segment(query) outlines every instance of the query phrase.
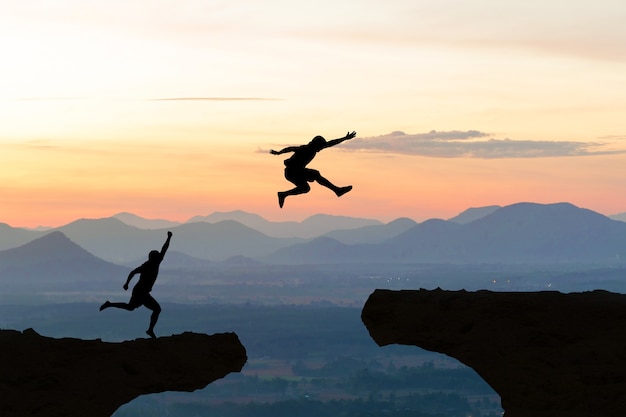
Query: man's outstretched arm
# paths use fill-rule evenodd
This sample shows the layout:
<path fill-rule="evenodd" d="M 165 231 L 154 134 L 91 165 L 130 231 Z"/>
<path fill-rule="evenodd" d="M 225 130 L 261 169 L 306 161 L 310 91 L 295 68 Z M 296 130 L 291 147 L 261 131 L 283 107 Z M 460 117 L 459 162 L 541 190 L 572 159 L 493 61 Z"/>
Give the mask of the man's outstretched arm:
<path fill-rule="evenodd" d="M 270 151 L 271 154 L 275 155 L 279 155 L 284 153 L 293 152 L 294 152 L 300 147 L 296 146 L 290 146 L 292 147 L 287 147 L 279 151 L 271 150 Z"/>
<path fill-rule="evenodd" d="M 168 230 L 167 235 L 168 236 L 161 250 L 161 257 L 163 257 L 168 249 L 170 244 L 170 241 L 172 236 L 172 232 Z"/>
<path fill-rule="evenodd" d="M 356 131 L 351 131 L 353 132 L 348 132 L 344 137 L 328 141 L 324 147 L 326 148 L 329 147 L 334 146 L 346 140 L 353 139 L 356 135 Z"/>

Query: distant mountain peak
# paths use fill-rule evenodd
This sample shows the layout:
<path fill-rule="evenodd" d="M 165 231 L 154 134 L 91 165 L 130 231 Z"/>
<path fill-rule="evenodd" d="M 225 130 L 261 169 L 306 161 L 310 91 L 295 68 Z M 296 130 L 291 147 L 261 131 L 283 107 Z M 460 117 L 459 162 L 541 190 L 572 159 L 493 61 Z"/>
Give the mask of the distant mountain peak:
<path fill-rule="evenodd" d="M 141 229 L 147 229 L 151 230 L 158 229 L 163 229 L 177 226 L 181 223 L 164 219 L 149 219 L 141 217 L 132 213 L 126 212 L 120 212 L 111 217 L 128 225 Z"/>
<path fill-rule="evenodd" d="M 59 231 L 53 231 L 29 242 L 22 246 L 23 247 L 48 246 L 47 245 L 53 246 L 64 245 L 72 246 L 73 245 L 78 246 L 67 237 L 63 232 Z"/>
<path fill-rule="evenodd" d="M 408 262 L 476 263 L 489 262 L 501 263 L 592 262 L 608 262 L 612 264 L 623 255 L 626 247 L 626 226 L 599 213 L 567 203 L 540 204 L 524 202 L 498 208 L 491 213 L 471 222 L 463 224 L 439 219 L 429 219 L 391 238 L 375 244 L 359 244 L 343 247 L 331 242 L 315 241 L 305 245 L 293 246 L 276 252 L 270 259 L 276 262 L 293 263 L 297 261 L 310 263 L 361 262 Z"/>
<path fill-rule="evenodd" d="M 5 251 L 4 253 L 10 252 L 16 254 L 27 254 L 32 257 L 37 259 L 52 257 L 62 253 L 67 255 L 72 254 L 83 254 L 87 256 L 93 256 L 88 252 L 70 239 L 63 233 L 59 231 L 52 231 L 52 232 L 31 241 L 19 247 Z"/>
<path fill-rule="evenodd" d="M 191 218 L 184 223 L 205 222 L 214 223 L 226 220 L 232 220 L 237 221 L 244 224 L 251 221 L 258 222 L 266 222 L 268 221 L 258 214 L 248 212 L 241 210 L 234 210 L 230 211 L 217 211 L 205 216 L 198 215 Z"/>
<path fill-rule="evenodd" d="M 492 206 L 476 207 L 468 208 L 456 216 L 448 220 L 448 221 L 461 224 L 465 224 L 481 218 L 488 215 L 501 208 L 501 206 L 497 205 L 490 205 Z"/>
<path fill-rule="evenodd" d="M 507 209 L 511 209 L 520 207 L 534 209 L 569 209 L 586 210 L 573 204 L 568 202 L 543 203 L 529 202 L 517 202 L 500 208 Z"/>
<path fill-rule="evenodd" d="M 382 224 L 379 220 L 364 218 L 359 218 L 347 216 L 339 215 L 334 215 L 319 213 L 320 214 L 315 214 L 308 217 L 301 222 L 304 223 L 318 221 L 329 221 L 327 220 L 343 221 L 358 222 L 363 225 L 367 225 Z"/>
<path fill-rule="evenodd" d="M 107 217 L 105 218 L 97 218 L 93 219 L 87 218 L 81 218 L 71 222 L 63 227 L 74 225 L 89 224 L 110 225 L 128 225 L 115 217 Z"/>
<path fill-rule="evenodd" d="M 521 202 L 502 207 L 495 211 L 493 214 L 522 215 L 527 217 L 531 214 L 535 213 L 544 216 L 555 216 L 559 218 L 567 214 L 570 215 L 580 216 L 584 215 L 598 218 L 602 217 L 608 219 L 608 217 L 594 211 L 580 207 L 568 202 L 546 203 Z"/>
<path fill-rule="evenodd" d="M 127 272 L 124 268 L 105 261 L 95 256 L 75 243 L 60 231 L 54 231 L 16 248 L 0 251 L 0 281 L 4 287 L 15 288 L 25 284 L 42 291 L 54 289 L 67 288 L 68 285 L 76 285 L 87 282 L 91 285 L 101 285 L 104 281 Z"/>
<path fill-rule="evenodd" d="M 257 217 L 261 217 L 260 215 L 242 210 L 238 209 L 234 210 L 226 211 L 217 211 L 212 214 L 218 215 L 231 214 L 236 214 L 251 215 Z"/>

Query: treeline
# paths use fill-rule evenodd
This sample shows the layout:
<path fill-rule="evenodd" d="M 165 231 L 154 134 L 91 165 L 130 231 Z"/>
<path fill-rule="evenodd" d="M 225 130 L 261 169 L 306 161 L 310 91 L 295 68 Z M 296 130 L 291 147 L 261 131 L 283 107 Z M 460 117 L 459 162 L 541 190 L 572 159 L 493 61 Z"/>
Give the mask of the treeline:
<path fill-rule="evenodd" d="M 392 364 L 383 370 L 383 366 L 375 361 L 366 362 L 355 358 L 345 356 L 330 362 L 319 368 L 309 368 L 301 360 L 292 366 L 293 375 L 316 378 L 327 378 L 332 377 L 347 378 L 345 385 L 352 391 L 367 391 L 406 389 L 422 390 L 426 389 L 433 390 L 458 390 L 475 393 L 486 393 L 491 392 L 491 387 L 470 368 L 462 366 L 450 369 L 436 368 L 432 362 L 426 362 L 420 366 L 414 367 L 402 366 L 397 368 Z"/>
<path fill-rule="evenodd" d="M 396 372 L 388 373 L 370 370 L 366 368 L 353 373 L 348 380 L 348 385 L 351 390 L 358 391 L 366 390 L 370 391 L 410 389 L 415 390 L 453 390 L 468 393 L 488 393 L 491 389 L 471 368 L 461 367 L 454 369 L 440 369 L 433 367 L 431 362 L 419 367 L 401 367 Z"/>
<path fill-rule="evenodd" d="M 469 368 L 438 368 L 429 362 L 420 366 L 395 368 L 392 364 L 385 372 L 362 368 L 340 375 L 345 369 L 332 372 L 332 362 L 316 370 L 317 376 L 277 377 L 267 378 L 241 375 L 235 376 L 222 383 L 215 383 L 206 388 L 203 396 L 194 395 L 185 400 L 178 398 L 158 401 L 145 398 L 118 411 L 114 417 L 130 417 L 160 415 L 171 417 L 185 417 L 218 416 L 222 417 L 265 416 L 279 417 L 332 415 L 340 417 L 393 416 L 455 417 L 500 415 L 501 411 L 498 400 L 493 397 L 490 387 Z M 323 400 L 330 392 L 335 399 Z M 476 398 L 470 403 L 469 397 Z"/>
<path fill-rule="evenodd" d="M 378 417 L 382 416 L 397 417 L 466 417 L 470 415 L 482 415 L 482 417 L 495 417 L 502 414 L 496 412 L 482 413 L 465 399 L 457 394 L 443 393 L 433 393 L 429 394 L 415 394 L 397 399 L 392 395 L 385 399 L 367 398 L 369 399 L 337 400 L 322 401 L 303 398 L 267 403 L 255 402 L 240 404 L 229 402 L 215 405 L 192 403 L 175 403 L 167 405 L 159 404 L 149 405 L 139 408 L 117 411 L 115 417 L 142 417 L 156 415 L 166 415 L 170 417 L 206 417 L 210 416 L 231 417 L 317 417 L 321 416 L 344 417 Z"/>
<path fill-rule="evenodd" d="M 345 396 L 357 395 L 362 397 L 372 393 L 401 391 L 432 392 L 457 392 L 464 395 L 492 395 L 493 391 L 470 367 L 449 368 L 436 368 L 431 361 L 415 368 L 405 366 L 379 371 L 366 367 L 350 370 L 338 366 L 334 369 L 330 363 L 321 368 L 312 370 L 297 364 L 293 366 L 295 377 L 285 378 L 281 377 L 261 378 L 255 375 L 249 376 L 240 375 L 231 377 L 228 383 L 214 383 L 205 390 L 212 397 L 233 398 L 255 394 L 274 394 L 280 396 L 303 396 L 326 390 L 331 390 Z"/>

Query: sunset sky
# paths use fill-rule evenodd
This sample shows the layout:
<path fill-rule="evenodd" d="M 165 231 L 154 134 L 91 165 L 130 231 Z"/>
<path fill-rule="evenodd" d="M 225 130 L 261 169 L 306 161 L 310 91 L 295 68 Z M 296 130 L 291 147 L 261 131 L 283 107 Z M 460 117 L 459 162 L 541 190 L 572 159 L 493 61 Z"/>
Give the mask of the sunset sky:
<path fill-rule="evenodd" d="M 270 220 L 299 220 L 316 213 L 375 218 L 385 221 L 407 216 L 419 221 L 434 217 L 449 218 L 470 207 L 526 201 L 548 203 L 565 201 L 606 214 L 626 212 L 626 3 L 622 0 L 471 0 L 319 0 L 312 2 L 277 0 L 177 1 L 5 0 L 0 4 L 0 187 L 3 199 L 0 220 L 13 226 L 58 226 L 81 217 L 98 218 L 126 210 L 144 217 L 184 221 L 193 216 L 238 209 L 260 214 Z M 272 156 L 268 150 L 307 143 L 314 135 L 335 139 L 355 129 L 358 137 L 319 154 L 310 165 L 338 185 L 354 185 L 353 191 L 338 199 L 332 192 L 314 183 L 310 194 L 288 198 L 281 211 L 275 192 L 293 187 L 284 179 L 282 160 L 290 155 Z"/>

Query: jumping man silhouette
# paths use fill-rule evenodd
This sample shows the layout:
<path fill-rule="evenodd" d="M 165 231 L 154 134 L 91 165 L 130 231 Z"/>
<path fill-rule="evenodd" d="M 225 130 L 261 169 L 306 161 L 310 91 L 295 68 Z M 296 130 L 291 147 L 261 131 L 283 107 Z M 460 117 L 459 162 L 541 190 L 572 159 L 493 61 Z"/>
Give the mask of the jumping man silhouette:
<path fill-rule="evenodd" d="M 285 178 L 294 184 L 295 188 L 282 192 L 278 192 L 278 200 L 281 209 L 287 196 L 302 194 L 306 193 L 310 191 L 310 187 L 308 183 L 314 181 L 321 185 L 330 189 L 339 197 L 351 190 L 353 186 L 338 187 L 322 176 L 317 170 L 311 169 L 306 167 L 313 159 L 319 151 L 329 147 L 334 146 L 346 140 L 352 139 L 356 136 L 356 132 L 349 132 L 344 137 L 327 141 L 321 136 L 314 137 L 308 144 L 297 146 L 287 147 L 279 151 L 270 150 L 270 154 L 277 155 L 289 152 L 293 152 L 292 156 L 284 161 L 285 167 Z"/>
<path fill-rule="evenodd" d="M 137 283 L 133 288 L 131 298 L 128 303 L 112 303 L 107 301 L 100 307 L 100 311 L 110 307 L 120 308 L 131 311 L 143 305 L 152 311 L 149 327 L 146 333 L 152 338 L 156 338 L 154 331 L 154 327 L 158 319 L 161 309 L 160 305 L 150 294 L 157 277 L 160 265 L 169 246 L 172 235 L 172 232 L 168 231 L 166 240 L 160 252 L 156 250 L 149 251 L 148 260 L 141 265 L 130 272 L 126 282 L 123 286 L 124 290 L 128 290 L 129 283 L 135 274 L 139 273 L 140 277 Z"/>

